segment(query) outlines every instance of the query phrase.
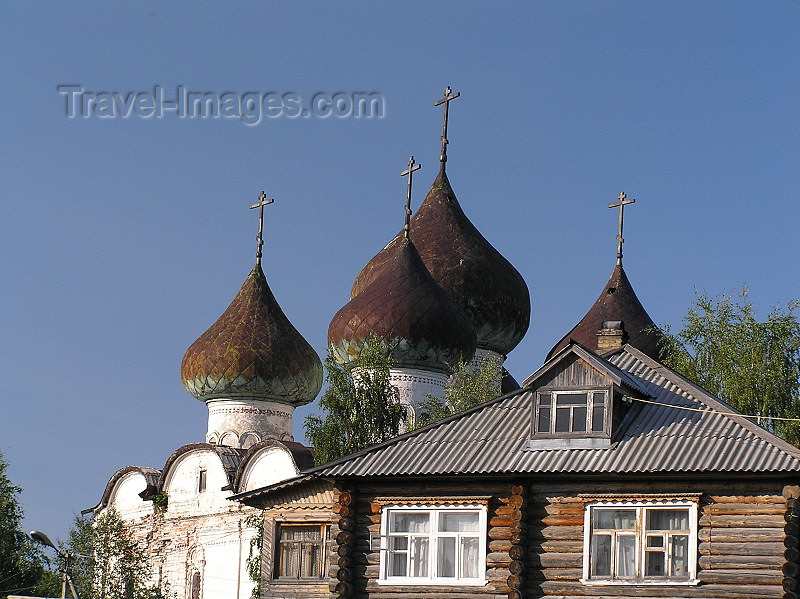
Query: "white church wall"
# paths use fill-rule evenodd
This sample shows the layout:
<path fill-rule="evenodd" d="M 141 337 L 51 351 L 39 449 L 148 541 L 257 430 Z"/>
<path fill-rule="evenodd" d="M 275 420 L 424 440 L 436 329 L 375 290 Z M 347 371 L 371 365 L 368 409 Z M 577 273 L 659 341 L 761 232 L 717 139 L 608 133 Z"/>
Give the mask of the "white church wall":
<path fill-rule="evenodd" d="M 209 448 L 191 451 L 179 457 L 173 464 L 165 478 L 164 489 L 168 497 L 167 517 L 201 515 L 228 510 L 231 504 L 226 498 L 232 493 L 221 489 L 229 484 L 227 476 L 216 453 Z"/>
<path fill-rule="evenodd" d="M 153 513 L 153 506 L 152 502 L 143 500 L 140 495 L 145 489 L 147 485 L 145 477 L 139 472 L 129 472 L 120 478 L 115 485 L 109 497 L 109 505 L 111 505 L 122 519 L 127 520 L 142 518 Z"/>
<path fill-rule="evenodd" d="M 247 491 L 281 482 L 297 475 L 298 471 L 290 453 L 284 447 L 268 447 L 259 451 L 251 457 L 244 472 L 239 486 L 241 492 Z"/>

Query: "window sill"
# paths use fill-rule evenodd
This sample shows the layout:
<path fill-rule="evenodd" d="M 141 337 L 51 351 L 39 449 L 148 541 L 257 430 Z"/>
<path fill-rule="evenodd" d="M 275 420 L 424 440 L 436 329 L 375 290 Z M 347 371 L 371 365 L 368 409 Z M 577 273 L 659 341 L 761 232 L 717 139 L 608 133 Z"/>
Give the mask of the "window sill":
<path fill-rule="evenodd" d="M 471 587 L 484 587 L 488 585 L 488 581 L 484 579 L 471 579 L 467 580 L 449 579 L 434 579 L 400 578 L 393 578 L 391 579 L 378 579 L 377 583 L 382 586 L 448 586 Z"/>
<path fill-rule="evenodd" d="M 522 451 L 545 450 L 582 449 L 607 449 L 611 447 L 611 441 L 609 437 L 542 437 L 538 438 L 530 439 L 522 446 Z"/>
<path fill-rule="evenodd" d="M 585 585 L 598 586 L 696 586 L 700 583 L 699 579 L 671 580 L 618 580 L 588 579 L 582 578 L 578 581 Z"/>

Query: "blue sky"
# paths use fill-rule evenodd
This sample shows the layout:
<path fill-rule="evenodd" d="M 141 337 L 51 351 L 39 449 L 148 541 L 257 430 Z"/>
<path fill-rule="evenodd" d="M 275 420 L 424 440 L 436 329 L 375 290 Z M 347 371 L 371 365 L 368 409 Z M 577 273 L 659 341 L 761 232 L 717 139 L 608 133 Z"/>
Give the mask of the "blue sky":
<path fill-rule="evenodd" d="M 207 412 L 180 384 L 179 367 L 184 350 L 224 311 L 254 264 L 257 215 L 248 209 L 263 188 L 276 202 L 265 209 L 264 272 L 283 310 L 320 355 L 324 355 L 328 322 L 343 304 L 357 271 L 402 227 L 405 182 L 399 175 L 412 153 L 423 167 L 415 176 L 414 208 L 419 205 L 436 173 L 443 111 L 433 106 L 447 85 L 462 93 L 450 110 L 448 176 L 467 215 L 491 243 L 513 263 L 529 284 L 533 307 L 530 330 L 506 363 L 518 380 L 524 379 L 595 301 L 615 263 L 617 213 L 606 208 L 622 190 L 637 200 L 625 213 L 625 268 L 653 321 L 678 326 L 697 289 L 716 295 L 748 286 L 762 317 L 777 303 L 800 297 L 800 144 L 800 8 L 796 2 L 610 2 L 505 3 L 183 3 L 10 3 L 3 8 L 0 75 L 5 90 L 0 111 L 2 242 L 0 446 L 22 495 L 27 527 L 64 537 L 73 514 L 98 502 L 109 476 L 127 464 L 160 467 L 179 445 L 204 440 Z M 162 116 L 68 117 L 63 85 L 79 86 L 90 100 L 99 92 L 148 95 L 158 85 L 170 101 L 183 89 L 213 94 L 292 93 L 305 107 L 316 94 L 376 92 L 385 100 L 383 118 L 275 117 L 251 126 L 236 118 L 182 118 L 166 110 Z M 302 441 L 302 421 L 314 405 L 295 412 L 295 436 Z"/>

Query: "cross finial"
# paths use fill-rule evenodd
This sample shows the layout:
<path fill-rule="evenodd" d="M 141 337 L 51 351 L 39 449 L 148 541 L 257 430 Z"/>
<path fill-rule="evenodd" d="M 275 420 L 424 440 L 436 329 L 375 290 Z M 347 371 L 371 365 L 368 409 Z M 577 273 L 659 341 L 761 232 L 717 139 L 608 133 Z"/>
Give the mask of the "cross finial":
<path fill-rule="evenodd" d="M 449 109 L 449 102 L 459 97 L 460 96 L 460 92 L 453 93 L 450 87 L 448 85 L 445 90 L 443 98 L 435 102 L 435 107 L 444 104 L 443 134 L 441 138 L 442 146 L 440 157 L 440 161 L 443 169 L 447 159 L 446 153 L 448 141 L 447 136 Z"/>
<path fill-rule="evenodd" d="M 408 176 L 407 193 L 405 208 L 404 239 L 410 239 L 410 220 L 412 212 L 410 207 L 411 203 L 411 197 L 413 172 L 420 169 L 422 165 L 415 163 L 414 156 L 410 156 L 408 164 L 408 168 L 401 172 L 401 176 Z"/>
<path fill-rule="evenodd" d="M 256 238 L 257 244 L 256 263 L 261 264 L 263 241 L 263 207 L 274 202 L 274 199 L 268 199 L 264 191 L 262 190 L 258 197 L 259 202 L 256 203 L 250 206 L 250 209 L 259 208 L 259 227 L 258 234 Z"/>
<path fill-rule="evenodd" d="M 624 206 L 635 202 L 635 198 L 627 199 L 625 192 L 620 192 L 616 202 L 609 204 L 609 208 L 619 207 L 619 212 L 618 233 L 616 238 L 618 243 L 617 248 L 617 265 L 622 266 L 622 246 L 624 241 L 623 236 L 623 220 Z"/>

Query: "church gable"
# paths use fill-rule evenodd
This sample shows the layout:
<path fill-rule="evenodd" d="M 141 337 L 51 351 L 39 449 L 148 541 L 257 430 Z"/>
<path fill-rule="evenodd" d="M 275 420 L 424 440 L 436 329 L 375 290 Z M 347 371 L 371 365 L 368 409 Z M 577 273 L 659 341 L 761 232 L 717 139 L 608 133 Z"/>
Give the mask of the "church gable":
<path fill-rule="evenodd" d="M 173 460 L 169 460 L 162 475 L 161 488 L 168 498 L 167 516 L 178 513 L 190 513 L 194 514 L 222 509 L 228 506 L 227 498 L 231 493 L 225 489 L 230 483 L 228 475 L 219 457 L 213 448 L 201 445 L 184 451 Z"/>

